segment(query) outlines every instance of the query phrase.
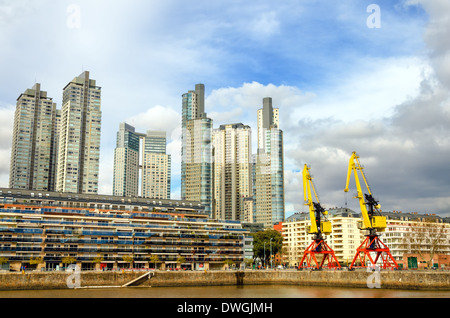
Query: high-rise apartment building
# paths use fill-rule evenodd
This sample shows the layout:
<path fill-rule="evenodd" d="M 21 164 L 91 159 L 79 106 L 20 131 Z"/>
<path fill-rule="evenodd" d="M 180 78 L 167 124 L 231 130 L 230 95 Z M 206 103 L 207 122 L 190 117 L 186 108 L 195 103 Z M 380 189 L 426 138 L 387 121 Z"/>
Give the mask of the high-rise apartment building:
<path fill-rule="evenodd" d="M 56 105 L 51 98 L 47 96 L 47 92 L 41 90 L 41 85 L 37 83 L 30 89 L 28 89 L 18 97 L 14 119 L 14 124 L 11 159 L 10 166 L 10 177 L 9 184 L 10 188 L 32 190 L 40 190 L 53 191 L 55 180 L 55 168 L 56 144 L 55 140 L 56 132 Z"/>
<path fill-rule="evenodd" d="M 211 143 L 213 123 L 212 119 L 208 118 L 205 112 L 205 106 L 204 102 L 205 88 L 203 84 L 196 84 L 195 89 L 182 95 L 182 144 L 181 155 L 182 159 L 181 168 L 181 198 L 185 200 L 201 202 L 205 207 L 205 211 L 212 215 L 212 143 Z"/>
<path fill-rule="evenodd" d="M 59 155 L 59 139 L 60 135 L 61 119 L 61 109 L 56 109 L 53 135 L 54 133 L 53 140 L 53 153 L 52 168 L 54 173 L 52 175 L 52 188 L 54 192 L 56 189 L 57 176 L 58 166 L 57 166 Z"/>
<path fill-rule="evenodd" d="M 258 148 L 256 158 L 254 165 L 254 202 L 255 206 L 254 211 L 254 218 L 257 223 L 263 223 L 265 227 L 272 227 L 273 224 L 283 221 L 285 213 L 284 200 L 284 167 L 283 132 L 279 127 L 279 110 L 272 107 L 272 98 L 268 97 L 263 99 L 263 108 L 258 110 Z"/>
<path fill-rule="evenodd" d="M 251 127 L 239 123 L 235 124 L 221 125 L 219 129 L 213 129 L 213 141 L 214 161 L 213 165 L 214 175 L 214 185 L 213 210 L 215 219 L 229 220 L 248 221 L 248 212 L 246 218 L 246 205 L 244 200 L 252 197 L 252 169 L 251 160 L 252 156 L 251 135 Z"/>
<path fill-rule="evenodd" d="M 145 134 L 136 132 L 135 128 L 125 123 L 121 123 L 117 137 L 117 143 L 115 151 L 113 185 L 113 195 L 119 196 L 134 197 L 141 196 L 145 198 L 162 199 L 170 199 L 171 187 L 171 156 L 166 153 L 166 133 L 158 131 L 149 131 Z"/>
<path fill-rule="evenodd" d="M 96 81 L 89 78 L 89 72 L 85 71 L 66 85 L 63 90 L 63 101 L 61 113 L 57 175 L 56 191 L 60 192 L 79 193 L 90 193 L 94 194 L 98 192 L 98 181 L 100 149 L 101 121 L 101 87 L 96 86 Z"/>
<path fill-rule="evenodd" d="M 113 186 L 113 196 L 137 197 L 139 192 L 139 162 L 140 134 L 135 132 L 135 128 L 125 123 L 121 123 L 117 135 L 116 147 L 114 153 L 114 163 Z"/>
<path fill-rule="evenodd" d="M 171 187 L 171 156 L 166 153 L 166 132 L 154 131 L 147 131 L 147 135 L 143 136 L 142 173 L 142 197 L 146 198 L 165 199 L 170 199 Z"/>

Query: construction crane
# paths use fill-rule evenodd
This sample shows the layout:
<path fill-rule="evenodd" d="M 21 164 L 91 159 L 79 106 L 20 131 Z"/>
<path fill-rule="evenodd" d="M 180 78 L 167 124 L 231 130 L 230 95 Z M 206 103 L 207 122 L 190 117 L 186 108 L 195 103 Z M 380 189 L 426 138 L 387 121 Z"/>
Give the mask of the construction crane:
<path fill-rule="evenodd" d="M 334 251 L 327 245 L 323 236 L 332 233 L 332 228 L 331 223 L 326 218 L 327 212 L 321 205 L 310 174 L 309 171 L 310 169 L 305 163 L 302 175 L 303 177 L 304 203 L 309 207 L 309 214 L 311 223 L 308 227 L 308 233 L 313 235 L 313 241 L 304 252 L 303 257 L 299 265 L 299 269 L 308 268 L 318 270 L 320 270 L 324 267 L 336 269 L 341 267 L 336 258 Z M 313 192 L 317 202 L 313 202 L 312 192 Z"/>
<path fill-rule="evenodd" d="M 365 239 L 361 245 L 357 248 L 357 252 L 349 268 L 351 271 L 359 259 L 361 267 L 366 267 L 366 263 L 370 262 L 372 267 L 376 266 L 377 262 L 381 259 L 382 263 L 382 268 L 398 268 L 396 261 L 392 256 L 388 247 L 383 243 L 379 237 L 379 232 L 384 232 L 386 227 L 386 217 L 381 215 L 380 204 L 374 198 L 371 191 L 359 160 L 359 156 L 353 152 L 349 162 L 345 192 L 349 192 L 349 184 L 352 172 L 354 173 L 357 192 L 356 197 L 359 201 L 362 217 L 362 224 L 360 229 L 368 232 Z M 368 193 L 363 193 L 358 175 L 358 170 L 361 174 Z"/>

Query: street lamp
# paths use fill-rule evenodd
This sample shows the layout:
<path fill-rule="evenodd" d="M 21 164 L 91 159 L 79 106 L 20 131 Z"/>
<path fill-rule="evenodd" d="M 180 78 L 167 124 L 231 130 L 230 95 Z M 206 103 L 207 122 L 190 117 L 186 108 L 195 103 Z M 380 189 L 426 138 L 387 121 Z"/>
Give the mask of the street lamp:
<path fill-rule="evenodd" d="M 265 267 L 265 262 L 266 258 L 265 253 L 265 246 L 266 242 L 264 242 L 264 269 Z"/>
<path fill-rule="evenodd" d="M 273 238 L 270 238 L 270 266 L 272 270 L 272 249 L 271 245 Z"/>

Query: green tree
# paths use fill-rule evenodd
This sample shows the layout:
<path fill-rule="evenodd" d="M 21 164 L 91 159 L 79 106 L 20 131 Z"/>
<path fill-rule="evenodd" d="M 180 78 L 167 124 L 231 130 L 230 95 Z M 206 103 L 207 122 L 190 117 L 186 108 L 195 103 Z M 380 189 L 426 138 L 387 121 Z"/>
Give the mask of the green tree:
<path fill-rule="evenodd" d="M 67 256 L 68 257 L 64 257 L 62 260 L 62 263 L 66 265 L 68 265 L 76 263 L 77 260 L 73 257 Z"/>
<path fill-rule="evenodd" d="M 177 259 L 177 264 L 178 264 L 182 265 L 181 264 L 186 262 L 186 261 L 185 257 L 181 256 L 180 255 Z"/>
<path fill-rule="evenodd" d="M 226 265 L 229 269 L 230 268 L 234 265 L 236 264 L 231 260 L 229 259 L 225 259 L 223 262 L 225 266 Z"/>
<path fill-rule="evenodd" d="M 0 267 L 4 264 L 8 263 L 8 259 L 4 257 L 0 257 Z"/>
<path fill-rule="evenodd" d="M 159 255 L 154 254 L 152 256 L 151 254 L 149 261 L 152 263 L 154 263 L 155 267 L 156 270 L 156 263 L 159 263 L 160 261 L 160 260 L 158 256 Z"/>
<path fill-rule="evenodd" d="M 98 256 L 94 258 L 92 262 L 98 264 L 103 262 L 104 260 L 105 259 L 101 256 Z"/>
<path fill-rule="evenodd" d="M 127 255 L 123 255 L 122 258 L 123 261 L 127 263 L 132 263 L 134 260 L 135 259 L 131 256 Z"/>
<path fill-rule="evenodd" d="M 274 256 L 278 253 L 281 253 L 282 249 L 282 245 L 283 239 L 282 234 L 275 230 L 266 230 L 264 231 L 260 231 L 253 234 L 252 235 L 254 239 L 253 248 L 254 258 L 258 257 L 263 260 L 265 257 L 265 264 L 268 265 L 270 264 L 270 255 Z"/>
<path fill-rule="evenodd" d="M 30 260 L 30 264 L 35 265 L 39 264 L 43 262 L 43 259 L 39 257 L 35 257 L 37 258 L 31 258 Z"/>

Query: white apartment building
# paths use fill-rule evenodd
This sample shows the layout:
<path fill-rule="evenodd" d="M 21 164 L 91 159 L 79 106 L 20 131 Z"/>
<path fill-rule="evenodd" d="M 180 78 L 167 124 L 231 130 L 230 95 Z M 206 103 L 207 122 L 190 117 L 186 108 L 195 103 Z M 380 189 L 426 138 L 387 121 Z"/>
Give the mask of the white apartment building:
<path fill-rule="evenodd" d="M 380 236 L 381 240 L 389 249 L 398 264 L 404 263 L 403 254 L 416 253 L 413 241 L 426 254 L 433 244 L 438 245 L 436 252 L 440 254 L 450 254 L 450 223 L 446 220 L 437 216 L 429 214 L 386 212 L 382 212 L 387 219 L 387 228 Z M 330 210 L 328 219 L 332 224 L 332 233 L 326 237 L 327 244 L 333 249 L 338 260 L 344 266 L 350 265 L 358 248 L 365 238 L 365 233 L 359 229 L 361 225 L 361 215 L 345 208 Z M 307 234 L 307 226 L 311 224 L 307 213 L 297 213 L 285 220 L 282 226 L 284 239 L 283 246 L 283 261 L 292 266 L 298 266 L 305 250 L 312 242 L 312 235 Z"/>
<path fill-rule="evenodd" d="M 140 134 L 135 132 L 135 128 L 125 123 L 121 123 L 117 135 L 116 147 L 114 153 L 114 163 L 113 186 L 113 195 L 117 196 L 134 197 L 138 196 L 139 190 L 139 158 Z"/>
<path fill-rule="evenodd" d="M 357 248 L 363 240 L 364 236 L 358 228 L 358 223 L 361 219 L 359 215 L 348 209 L 342 209 L 339 211 L 329 215 L 328 219 L 332 224 L 332 233 L 325 237 L 326 243 L 334 250 L 335 255 L 339 262 L 345 265 L 352 262 Z M 307 227 L 310 225 L 309 213 L 297 213 L 287 219 L 282 225 L 284 240 L 283 244 L 284 254 L 284 261 L 291 266 L 298 266 L 304 252 L 313 241 L 313 235 L 308 233 Z"/>
<path fill-rule="evenodd" d="M 135 128 L 125 123 L 121 123 L 117 135 L 117 142 L 115 151 L 114 166 L 113 189 L 113 195 L 117 196 L 136 197 L 139 195 L 144 198 L 163 199 L 170 199 L 171 187 L 171 155 L 166 154 L 166 132 L 156 131 L 149 131 L 145 134 L 136 132 Z"/>
<path fill-rule="evenodd" d="M 146 198 L 165 199 L 170 199 L 170 182 L 171 164 L 170 155 L 158 153 L 143 153 L 142 176 L 142 197 Z"/>
<path fill-rule="evenodd" d="M 450 223 L 445 219 L 433 214 L 405 213 L 395 211 L 393 212 L 383 212 L 387 219 L 387 227 L 382 237 L 383 241 L 390 249 L 392 256 L 398 261 L 403 260 L 403 254 L 416 254 L 419 247 L 426 255 L 433 247 L 437 254 L 450 255 Z"/>
<path fill-rule="evenodd" d="M 251 133 L 251 127 L 238 123 L 240 124 L 233 124 L 221 125 L 219 129 L 214 129 L 212 139 L 214 155 L 213 168 L 214 187 L 213 208 L 214 217 L 219 219 L 245 221 L 246 210 L 244 199 L 252 196 Z"/>

